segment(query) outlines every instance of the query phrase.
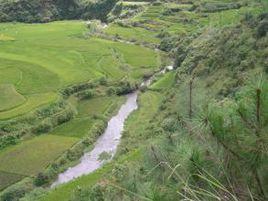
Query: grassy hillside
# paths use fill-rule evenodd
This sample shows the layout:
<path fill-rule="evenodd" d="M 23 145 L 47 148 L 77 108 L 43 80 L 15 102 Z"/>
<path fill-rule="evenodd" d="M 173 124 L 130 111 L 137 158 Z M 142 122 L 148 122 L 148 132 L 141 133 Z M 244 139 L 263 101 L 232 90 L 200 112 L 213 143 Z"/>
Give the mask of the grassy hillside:
<path fill-rule="evenodd" d="M 139 79 L 148 71 L 154 70 L 158 67 L 157 54 L 153 51 L 142 47 L 113 42 L 95 38 L 87 38 L 86 35 L 87 30 L 83 22 L 75 21 L 77 22 L 58 22 L 47 24 L 1 24 L 0 27 L 2 33 L 16 39 L 13 41 L 2 41 L 0 53 L 0 73 L 3 78 L 0 82 L 1 86 L 13 85 L 19 94 L 13 93 L 13 97 L 23 97 L 27 101 L 15 103 L 11 107 L 20 106 L 9 111 L 0 112 L 0 119 L 13 117 L 17 113 L 21 114 L 28 112 L 36 107 L 55 100 L 55 92 L 60 89 L 74 83 L 79 83 L 104 77 L 115 80 L 119 80 L 126 76 Z M 137 52 L 142 53 L 142 58 L 137 53 Z M 120 58 L 116 55 L 120 55 Z"/>
<path fill-rule="evenodd" d="M 1 151 L 0 155 L 1 161 L 0 171 L 2 180 L 1 181 L 1 188 L 6 187 L 14 182 L 14 178 L 20 179 L 29 176 L 35 175 L 43 170 L 52 162 L 71 146 L 80 139 L 74 138 L 62 137 L 50 135 L 42 136 L 29 140 L 25 141 L 25 142 Z"/>

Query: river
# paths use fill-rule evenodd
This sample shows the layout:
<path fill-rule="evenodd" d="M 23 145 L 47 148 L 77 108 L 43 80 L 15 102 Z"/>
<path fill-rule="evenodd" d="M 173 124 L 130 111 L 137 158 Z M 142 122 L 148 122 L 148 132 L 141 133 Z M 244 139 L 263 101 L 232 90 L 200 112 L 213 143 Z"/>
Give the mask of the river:
<path fill-rule="evenodd" d="M 107 127 L 103 135 L 101 135 L 95 144 L 94 149 L 90 152 L 85 154 L 81 159 L 79 164 L 66 170 L 66 171 L 60 174 L 57 179 L 52 185 L 52 188 L 60 184 L 68 182 L 76 178 L 90 173 L 101 167 L 105 163 L 112 159 L 116 152 L 117 147 L 120 141 L 124 126 L 124 123 L 126 119 L 132 112 L 138 108 L 137 99 L 138 91 L 133 92 L 133 93 L 126 95 L 127 99 L 125 103 L 121 107 L 117 114 L 110 119 Z M 110 158 L 107 160 L 101 160 L 100 157 L 102 154 L 109 155 Z"/>
<path fill-rule="evenodd" d="M 99 138 L 95 144 L 93 150 L 89 152 L 84 154 L 79 163 L 75 166 L 68 169 L 64 172 L 59 175 L 56 181 L 52 184 L 52 188 L 64 183 L 68 182 L 83 175 L 86 175 L 96 170 L 112 159 L 116 152 L 124 127 L 124 123 L 127 118 L 132 112 L 138 108 L 137 99 L 138 91 L 136 91 L 127 95 L 126 94 L 127 99 L 125 103 L 121 107 L 116 115 L 109 120 L 108 125 L 104 133 Z M 150 86 L 153 76 L 151 78 L 143 82 L 141 86 Z M 173 66 L 169 66 L 157 73 L 159 74 L 163 74 L 172 67 L 173 71 Z M 103 155 L 109 156 L 108 160 L 101 160 Z"/>

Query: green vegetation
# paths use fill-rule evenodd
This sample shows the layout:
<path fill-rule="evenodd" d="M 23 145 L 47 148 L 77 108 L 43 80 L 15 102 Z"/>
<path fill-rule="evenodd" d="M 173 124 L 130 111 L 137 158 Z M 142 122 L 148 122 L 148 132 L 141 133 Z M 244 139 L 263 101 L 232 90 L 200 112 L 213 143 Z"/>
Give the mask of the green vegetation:
<path fill-rule="evenodd" d="M 115 108 L 122 103 L 123 98 L 114 96 L 115 97 L 100 97 L 94 98 L 87 100 L 82 100 L 77 103 L 73 103 L 77 105 L 77 111 L 78 113 L 74 119 L 59 126 L 54 129 L 50 134 L 55 135 L 83 138 L 88 135 L 90 130 L 98 118 L 105 118 L 105 114 L 106 115 Z"/>
<path fill-rule="evenodd" d="M 107 176 L 105 175 L 109 175 L 112 170 L 114 164 L 112 163 L 111 163 L 106 165 L 102 168 L 91 174 L 86 176 L 70 182 L 61 186 L 60 188 L 56 188 L 51 191 L 45 196 L 40 196 L 40 201 L 51 201 L 64 200 L 68 200 L 72 198 L 73 197 L 72 193 L 75 191 L 79 192 L 79 188 L 89 187 L 93 186 L 96 182 L 100 181 L 101 178 Z M 122 163 L 137 159 L 140 157 L 140 153 L 138 151 L 134 151 L 122 157 L 118 160 L 118 163 Z"/>
<path fill-rule="evenodd" d="M 25 98 L 16 91 L 13 85 L 0 85 L 0 94 L 1 92 L 0 103 L 1 101 L 0 111 L 8 110 L 9 109 L 17 106 L 21 104 L 25 101 Z"/>
<path fill-rule="evenodd" d="M 146 93 L 142 93 L 139 98 L 138 102 L 139 106 L 138 110 L 134 111 L 133 113 L 128 119 L 125 125 L 125 130 L 122 138 L 122 142 L 121 144 L 125 146 L 119 146 L 119 149 L 123 152 L 130 147 L 132 148 L 137 146 L 144 138 L 149 138 L 154 136 L 146 136 L 146 131 L 148 128 L 148 122 L 150 122 L 154 117 L 154 116 L 158 110 L 158 108 L 161 102 L 162 98 L 160 94 L 156 92 L 148 92 Z"/>
<path fill-rule="evenodd" d="M 15 146 L 6 149 L 1 151 L 0 155 L 1 161 L 0 170 L 8 172 L 13 173 L 30 176 L 36 174 L 44 169 L 48 165 L 58 157 L 66 150 L 79 140 L 76 138 L 56 136 L 54 135 L 45 135 L 43 136 L 39 136 L 21 143 Z"/>
<path fill-rule="evenodd" d="M 88 132 L 92 126 L 93 124 L 92 120 L 89 118 L 77 118 L 63 124 L 62 124 L 54 129 L 50 134 L 55 135 L 70 137 L 74 137 L 81 138 L 85 136 Z"/>
<path fill-rule="evenodd" d="M 4 188 L 9 186 L 10 185 L 19 181 L 23 178 L 25 177 L 25 176 L 17 174 L 1 171 L 0 172 L 0 182 L 1 180 L 0 186 L 0 190 L 3 190 Z"/>
<path fill-rule="evenodd" d="M 161 77 L 154 83 L 150 86 L 150 89 L 156 89 L 154 90 L 165 89 L 169 88 L 174 84 L 175 80 L 175 76 L 177 75 L 173 72 L 169 72 L 167 73 Z"/>
<path fill-rule="evenodd" d="M 191 200 L 221 200 L 224 194 L 226 199 L 233 200 L 260 199 L 264 201 L 267 194 L 267 175 L 265 171 L 267 167 L 267 141 L 265 133 L 267 133 L 267 99 L 267 53 L 267 31 L 265 23 L 267 14 L 259 15 L 263 10 L 259 3 L 248 4 L 226 1 L 202 1 L 198 3 L 183 5 L 166 4 L 160 2 L 148 5 L 146 9 L 136 16 L 124 21 L 124 25 L 120 26 L 120 22 L 113 22 L 110 29 L 121 30 L 116 33 L 125 40 L 142 39 L 134 32 L 132 37 L 130 29 L 148 29 L 142 33 L 153 32 L 152 38 L 158 35 L 162 42 L 160 46 L 166 51 L 175 56 L 175 71 L 157 77 L 155 82 L 139 96 L 139 109 L 128 118 L 118 153 L 114 162 L 101 169 L 109 171 L 104 175 L 95 173 L 78 179 L 74 182 L 61 186 L 54 190 L 44 194 L 42 200 L 52 200 L 57 199 L 82 201 L 87 200 L 178 200 L 182 199 Z M 119 159 L 137 149 L 141 155 L 122 164 Z M 93 183 L 84 184 L 92 181 L 90 177 L 97 176 Z M 112 35 L 116 32 L 109 32 L 109 27 L 106 33 Z M 123 29 L 127 29 L 129 35 L 125 35 Z M 113 170 L 107 170 L 111 164 Z M 63 197 L 64 191 L 69 196 Z"/>
<path fill-rule="evenodd" d="M 79 105 L 78 106 L 78 117 L 86 117 L 90 115 L 91 116 L 101 115 L 105 114 L 105 111 L 110 107 L 113 102 L 115 102 L 118 97 L 113 97 L 115 98 L 109 97 L 98 97 L 100 98 L 95 98 L 88 100 L 81 101 Z"/>
<path fill-rule="evenodd" d="M 54 22 L 56 23 L 27 25 L 28 24 L 1 24 L 0 27 L 3 33 L 16 37 L 18 39 L 12 42 L 6 41 L 1 44 L 0 57 L 0 74 L 2 78 L 0 84 L 13 84 L 16 90 L 28 100 L 19 107 L 1 114 L 0 118 L 3 119 L 9 118 L 26 113 L 42 105 L 55 101 L 55 94 L 51 93 L 61 88 L 74 83 L 83 82 L 105 76 L 111 79 L 118 80 L 124 76 L 128 76 L 140 79 L 145 72 L 156 69 L 159 65 L 156 53 L 146 48 L 94 38 L 87 39 L 83 35 L 86 31 L 85 25 L 81 22 Z M 139 57 L 138 53 L 142 52 L 144 57 Z"/>
<path fill-rule="evenodd" d="M 124 27 L 117 24 L 111 24 L 105 31 L 105 33 L 110 34 L 115 36 L 119 36 L 129 41 L 136 42 L 136 41 L 154 43 L 158 43 L 159 41 L 159 40 L 156 36 L 156 34 L 148 30 L 143 29 L 139 27 Z"/>
<path fill-rule="evenodd" d="M 8 22 L 12 21 L 25 22 L 48 22 L 53 20 L 72 19 L 96 19 L 106 20 L 108 14 L 115 4 L 117 2 L 114 0 L 100 0 L 96 1 L 88 0 L 70 0 L 66 1 L 60 0 L 51 1 L 47 0 L 44 1 L 40 0 L 20 0 L 16 1 L 12 0 L 0 0 L 0 22 Z"/>
<path fill-rule="evenodd" d="M 9 41 L 12 40 L 10 41 L 15 40 L 13 37 L 7 36 L 3 34 L 1 34 L 0 37 L 0 41 Z"/>
<path fill-rule="evenodd" d="M 0 97 L 0 189 L 5 189 L 0 194 L 0 200 L 44 201 L 133 200 L 198 200 L 203 201 L 226 200 L 267 200 L 268 192 L 267 160 L 268 106 L 267 62 L 268 22 L 267 5 L 266 1 L 246 0 L 148 1 L 68 1 L 65 6 L 62 1 L 47 1 L 46 6 L 40 6 L 40 1 L 21 0 L 0 4 L 0 21 L 46 22 L 57 19 L 102 19 L 88 22 L 76 21 L 64 21 L 42 24 L 4 23 L 0 24 L 0 93 L 5 95 Z M 139 108 L 130 115 L 126 122 L 121 140 L 115 157 L 112 162 L 107 164 L 90 175 L 86 175 L 54 189 L 47 188 L 57 175 L 76 163 L 86 150 L 90 150 L 96 140 L 103 132 L 109 119 L 118 109 L 125 99 L 121 96 L 138 88 L 142 79 L 153 76 L 153 83 L 148 87 L 142 86 L 138 96 Z M 159 69 L 172 64 L 172 59 L 174 69 L 164 74 L 158 73 Z M 107 153 L 102 153 L 100 159 L 106 159 L 111 156 Z M 8 14 L 11 7 L 18 12 Z M 34 7 L 34 12 L 27 12 Z M 103 20 L 110 24 L 102 24 Z"/>
<path fill-rule="evenodd" d="M 27 99 L 25 103 L 18 106 L 12 109 L 7 110 L 2 112 L 0 112 L 0 120 L 13 118 L 14 117 L 19 116 L 31 111 L 36 108 L 41 106 L 52 102 L 56 100 L 57 99 L 57 95 L 54 93 L 46 93 L 42 94 L 35 94 L 27 96 Z M 2 101 L 4 101 L 3 98 Z"/>

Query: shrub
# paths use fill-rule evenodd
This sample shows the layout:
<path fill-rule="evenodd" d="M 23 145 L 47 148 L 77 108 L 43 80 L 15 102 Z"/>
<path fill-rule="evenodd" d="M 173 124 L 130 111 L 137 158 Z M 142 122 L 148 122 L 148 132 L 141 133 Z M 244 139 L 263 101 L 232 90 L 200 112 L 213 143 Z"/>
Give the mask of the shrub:
<path fill-rule="evenodd" d="M 132 83 L 128 81 L 121 81 L 117 84 L 116 85 L 116 94 L 119 95 L 123 95 L 133 92 L 136 88 L 137 90 L 137 87 L 136 83 Z"/>
<path fill-rule="evenodd" d="M 48 183 L 49 181 L 49 177 L 43 173 L 39 173 L 35 178 L 34 180 L 34 184 L 37 186 L 41 186 Z"/>
<path fill-rule="evenodd" d="M 116 93 L 116 88 L 114 87 L 109 87 L 107 90 L 107 95 L 112 96 L 110 95 L 115 95 Z"/>
<path fill-rule="evenodd" d="M 159 48 L 160 49 L 164 51 L 168 52 L 177 47 L 177 44 L 178 38 L 173 36 L 174 37 L 169 37 L 167 33 L 166 35 L 168 36 L 163 38 L 162 39 L 160 43 Z"/>
<path fill-rule="evenodd" d="M 85 99 L 89 99 L 93 97 L 95 96 L 93 95 L 95 95 L 93 90 L 84 90 L 86 91 L 79 92 L 76 94 L 76 98 L 77 97 L 81 100 Z"/>
<path fill-rule="evenodd" d="M 15 145 L 18 141 L 18 137 L 15 135 L 4 135 L 6 136 L 1 136 L 0 139 L 0 150 L 4 149 L 6 147 L 11 145 Z"/>
<path fill-rule="evenodd" d="M 117 3 L 113 9 L 112 8 L 111 14 L 115 16 L 119 16 L 121 14 L 123 7 L 123 3 L 121 2 L 119 3 Z"/>
<path fill-rule="evenodd" d="M 178 127 L 178 125 L 179 125 L 177 120 L 173 118 L 168 118 L 164 120 L 162 124 L 162 128 L 166 131 L 171 132 L 175 132 Z"/>
<path fill-rule="evenodd" d="M 32 183 L 31 179 L 25 179 L 20 182 L 9 187 L 2 192 L 1 191 L 0 200 L 3 201 L 19 201 L 19 199 L 25 195 L 28 192 L 33 189 Z"/>
<path fill-rule="evenodd" d="M 264 20 L 262 21 L 261 21 L 257 27 L 257 36 L 258 38 L 265 37 L 267 35 L 268 29 L 268 20 Z"/>

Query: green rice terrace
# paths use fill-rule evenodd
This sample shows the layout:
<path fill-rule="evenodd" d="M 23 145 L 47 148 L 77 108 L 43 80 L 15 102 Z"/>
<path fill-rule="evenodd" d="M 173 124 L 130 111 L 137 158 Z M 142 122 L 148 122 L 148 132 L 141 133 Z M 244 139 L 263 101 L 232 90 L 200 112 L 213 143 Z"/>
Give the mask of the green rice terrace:
<path fill-rule="evenodd" d="M 264 201 L 268 199 L 268 21 L 268 2 L 263 0 L 79 0 L 0 0 L 0 201 L 181 201 Z"/>

